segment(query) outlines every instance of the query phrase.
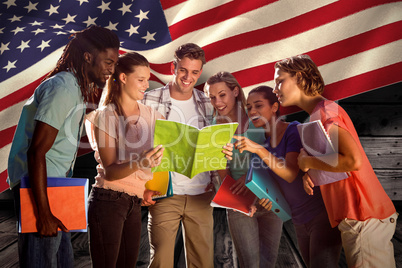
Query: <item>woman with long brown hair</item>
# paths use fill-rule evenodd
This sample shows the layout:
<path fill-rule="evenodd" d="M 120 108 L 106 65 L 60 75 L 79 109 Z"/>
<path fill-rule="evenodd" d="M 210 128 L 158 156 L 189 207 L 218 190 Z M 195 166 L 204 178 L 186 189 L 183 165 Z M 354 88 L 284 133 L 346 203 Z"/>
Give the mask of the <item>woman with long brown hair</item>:
<path fill-rule="evenodd" d="M 108 90 L 105 100 L 104 105 L 89 115 L 86 122 L 87 132 L 92 147 L 95 151 L 95 157 L 98 163 L 96 181 L 90 194 L 88 212 L 89 234 L 91 259 L 94 267 L 135 267 L 140 244 L 141 222 L 141 204 L 150 205 L 154 203 L 151 196 L 159 193 L 145 189 L 145 183 L 152 178 L 151 168 L 160 164 L 161 159 L 164 149 L 160 146 L 153 148 L 153 136 L 155 121 L 164 117 L 160 113 L 138 102 L 143 98 L 144 93 L 149 86 L 150 70 L 148 61 L 142 55 L 132 52 L 120 56 L 114 73 L 108 81 Z"/>

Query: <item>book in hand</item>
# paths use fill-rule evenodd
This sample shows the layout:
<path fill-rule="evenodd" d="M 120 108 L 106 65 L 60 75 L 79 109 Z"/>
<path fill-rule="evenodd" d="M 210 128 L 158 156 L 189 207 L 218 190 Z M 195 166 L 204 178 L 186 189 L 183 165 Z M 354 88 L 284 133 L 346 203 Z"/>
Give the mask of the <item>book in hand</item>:
<path fill-rule="evenodd" d="M 150 180 L 146 182 L 145 187 L 150 190 L 157 191 L 161 193 L 160 195 L 156 195 L 152 196 L 152 199 L 155 200 L 164 198 L 169 197 L 173 195 L 172 181 L 171 180 L 170 172 L 166 171 L 161 171 L 163 172 L 157 172 L 153 173 L 153 178 Z"/>
<path fill-rule="evenodd" d="M 153 167 L 151 172 L 167 171 L 177 172 L 191 178 L 202 172 L 216 170 L 221 170 L 226 168 L 227 159 L 222 151 L 223 146 L 230 142 L 237 128 L 238 123 L 232 123 L 212 125 L 207 126 L 200 129 L 187 124 L 177 122 L 158 119 L 155 124 L 154 146 L 163 145 L 164 151 L 160 166 Z"/>
<path fill-rule="evenodd" d="M 275 180 L 275 179 L 271 177 L 267 170 L 260 166 L 254 166 L 252 161 L 247 175 L 245 185 L 260 199 L 264 198 L 269 199 L 272 203 L 272 211 L 284 222 L 285 222 L 291 219 L 291 211 L 289 206 L 281 191 L 279 186 Z M 256 157 L 255 159 L 260 159 Z"/>
<path fill-rule="evenodd" d="M 87 207 L 88 185 L 88 179 L 84 178 L 65 178 L 47 177 L 47 192 L 51 211 L 55 217 L 59 219 L 70 232 L 87 232 Z M 28 176 L 21 179 L 20 198 L 19 233 L 33 233 L 38 231 L 36 226 L 38 214 Z"/>
<path fill-rule="evenodd" d="M 250 207 L 254 204 L 257 198 L 253 193 L 249 191 L 245 195 L 241 194 L 237 195 L 232 193 L 230 187 L 234 185 L 236 181 L 231 176 L 227 175 L 224 179 L 215 196 L 210 205 L 213 207 L 218 207 L 232 209 L 243 213 L 249 216 L 251 215 L 250 211 Z"/>
<path fill-rule="evenodd" d="M 330 138 L 320 120 L 309 122 L 297 125 L 298 130 L 301 140 L 303 147 L 309 155 L 317 157 L 322 156 L 329 154 L 336 153 L 336 151 L 332 143 Z M 309 169 L 307 172 L 315 186 L 323 185 L 331 183 L 348 178 L 349 177 L 348 173 L 344 172 L 333 172 L 314 169 Z"/>

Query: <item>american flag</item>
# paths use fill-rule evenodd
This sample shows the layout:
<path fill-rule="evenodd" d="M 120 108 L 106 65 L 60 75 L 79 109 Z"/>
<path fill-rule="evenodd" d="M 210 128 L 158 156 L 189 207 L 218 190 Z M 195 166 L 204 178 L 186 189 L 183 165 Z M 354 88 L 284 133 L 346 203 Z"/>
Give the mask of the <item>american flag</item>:
<path fill-rule="evenodd" d="M 273 86 L 274 62 L 298 54 L 309 54 L 318 66 L 327 85 L 324 94 L 328 99 L 336 100 L 402 81 L 402 1 L 371 0 L 367 1 L 349 0 L 207 0 L 125 0 L 121 1 L 101 0 L 49 0 L 45 1 L 3 0 L 0 4 L 0 173 L 0 191 L 7 189 L 7 159 L 16 125 L 23 105 L 46 74 L 53 69 L 67 42 L 70 34 L 95 24 L 111 29 L 119 35 L 121 42 L 121 51 L 138 51 L 150 60 L 152 73 L 150 89 L 159 87 L 171 80 L 170 65 L 174 51 L 181 44 L 191 42 L 198 44 L 205 50 L 207 61 L 197 87 L 201 89 L 208 77 L 219 71 L 228 71 L 233 73 L 243 87 L 246 93 L 254 87 L 263 84 Z"/>

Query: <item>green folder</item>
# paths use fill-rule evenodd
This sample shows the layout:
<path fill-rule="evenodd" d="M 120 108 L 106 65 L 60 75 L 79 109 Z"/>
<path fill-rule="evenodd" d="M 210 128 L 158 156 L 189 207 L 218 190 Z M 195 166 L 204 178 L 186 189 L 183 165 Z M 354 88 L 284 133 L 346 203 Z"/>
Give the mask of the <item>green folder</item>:
<path fill-rule="evenodd" d="M 229 123 L 206 126 L 201 129 L 182 123 L 164 120 L 157 120 L 155 125 L 154 146 L 162 144 L 165 149 L 160 166 L 152 168 L 152 172 L 167 171 L 177 172 L 191 178 L 202 172 L 215 170 L 226 169 L 227 160 L 222 152 L 222 147 L 230 142 L 237 128 L 238 123 Z"/>

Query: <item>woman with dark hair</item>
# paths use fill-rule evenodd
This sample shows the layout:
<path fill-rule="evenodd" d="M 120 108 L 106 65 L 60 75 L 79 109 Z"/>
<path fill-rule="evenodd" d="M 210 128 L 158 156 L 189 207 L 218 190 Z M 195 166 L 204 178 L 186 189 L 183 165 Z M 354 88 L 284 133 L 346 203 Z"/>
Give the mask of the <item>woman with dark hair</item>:
<path fill-rule="evenodd" d="M 135 267 L 139 250 L 141 229 L 141 204 L 150 205 L 154 203 L 151 196 L 159 193 L 145 189 L 145 183 L 152 178 L 151 168 L 160 164 L 161 159 L 164 149 L 160 146 L 153 148 L 153 136 L 155 121 L 164 117 L 152 108 L 139 103 L 149 85 L 150 71 L 149 64 L 145 57 L 137 53 L 132 52 L 120 56 L 114 73 L 109 80 L 107 93 L 104 105 L 87 116 L 86 126 L 88 135 L 91 145 L 95 152 L 95 158 L 98 163 L 96 181 L 90 193 L 88 211 L 88 217 L 90 248 L 92 263 L 94 267 Z"/>
<path fill-rule="evenodd" d="M 247 151 L 254 153 L 258 156 L 251 160 L 253 165 L 262 165 L 267 166 L 267 172 L 279 185 L 290 207 L 298 241 L 298 245 L 307 267 L 337 267 L 341 250 L 341 244 L 339 230 L 331 228 L 319 189 L 315 188 L 313 196 L 308 195 L 303 189 L 303 172 L 298 168 L 297 158 L 302 147 L 297 128 L 298 122 L 296 121 L 289 123 L 279 119 L 279 101 L 269 86 L 260 86 L 250 91 L 247 101 L 247 109 L 250 117 L 255 127 L 261 127 L 265 129 L 265 142 L 263 147 L 244 137 L 234 136 L 238 140 L 234 145 L 240 152 Z M 260 204 L 269 210 L 273 207 L 270 200 L 261 199 Z"/>
<path fill-rule="evenodd" d="M 282 221 L 274 212 L 266 210 L 258 204 L 251 208 L 251 217 L 234 210 L 228 209 L 227 214 L 229 228 L 239 261 L 240 267 L 274 267 L 276 262 L 282 230 Z M 258 144 L 263 144 L 265 139 L 263 128 L 256 128 L 251 122 L 245 108 L 246 100 L 242 88 L 234 76 L 228 72 L 218 72 L 207 80 L 204 90 L 209 97 L 215 110 L 215 114 L 214 123 L 238 122 L 239 125 L 236 131 L 236 135 L 248 138 Z M 245 180 L 251 157 L 251 153 L 234 149 L 231 162 L 228 160 L 227 169 L 222 171 L 218 171 L 222 179 L 228 174 L 237 181 L 232 187 L 232 193 L 236 195 L 240 195 L 244 194 L 250 190 L 245 186 Z"/>

